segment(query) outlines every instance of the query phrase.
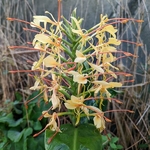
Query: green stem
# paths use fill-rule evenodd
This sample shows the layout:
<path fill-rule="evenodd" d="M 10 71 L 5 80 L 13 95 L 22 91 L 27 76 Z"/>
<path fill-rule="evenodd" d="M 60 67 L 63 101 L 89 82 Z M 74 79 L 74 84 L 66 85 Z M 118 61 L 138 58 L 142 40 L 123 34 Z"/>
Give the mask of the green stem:
<path fill-rule="evenodd" d="M 72 94 L 73 92 L 73 90 L 69 87 L 63 86 L 61 87 L 67 90 Z"/>
<path fill-rule="evenodd" d="M 74 57 L 71 51 L 63 44 L 60 45 L 64 48 L 64 51 L 70 56 L 73 61 L 74 59 Z"/>
<path fill-rule="evenodd" d="M 88 71 L 92 71 L 92 68 L 87 69 L 82 71 L 83 74 L 88 73 L 90 72 Z"/>
<path fill-rule="evenodd" d="M 69 94 L 63 90 L 57 90 L 60 92 L 68 99 L 70 100 L 71 98 L 70 94 Z"/>
<path fill-rule="evenodd" d="M 80 41 L 82 37 L 79 37 L 74 43 L 74 45 L 72 51 L 76 51 L 77 48 L 79 44 L 79 40 Z"/>
<path fill-rule="evenodd" d="M 62 41 L 70 47 L 72 47 L 72 44 L 67 41 L 63 39 L 61 39 Z"/>
<path fill-rule="evenodd" d="M 70 115 L 74 115 L 74 113 L 72 112 L 60 112 L 62 113 L 58 113 L 57 112 L 58 116 Z"/>
<path fill-rule="evenodd" d="M 94 49 L 92 48 L 88 48 L 82 52 L 84 53 L 82 54 L 85 54 L 91 51 L 92 50 Z"/>
<path fill-rule="evenodd" d="M 64 27 L 67 29 L 62 29 L 62 33 L 63 31 L 64 33 L 67 37 L 69 39 L 71 40 L 69 41 L 74 41 L 73 36 L 72 38 L 70 31 L 66 28 L 68 27 Z M 64 26 L 65 26 L 65 25 L 64 24 Z"/>
<path fill-rule="evenodd" d="M 65 59 L 67 58 L 64 58 L 62 55 L 60 58 L 63 62 L 69 62 Z"/>

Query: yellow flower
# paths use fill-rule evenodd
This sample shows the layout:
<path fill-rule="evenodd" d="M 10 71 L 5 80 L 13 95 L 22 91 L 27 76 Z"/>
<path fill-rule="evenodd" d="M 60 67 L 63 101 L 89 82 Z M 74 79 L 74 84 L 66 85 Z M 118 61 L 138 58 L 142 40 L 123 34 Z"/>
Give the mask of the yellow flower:
<path fill-rule="evenodd" d="M 76 56 L 77 56 L 75 60 L 74 61 L 74 62 L 83 63 L 86 59 L 86 58 L 81 52 L 77 50 L 76 52 Z"/>
<path fill-rule="evenodd" d="M 44 23 L 44 27 L 46 30 L 47 23 L 49 23 L 53 25 L 57 25 L 57 23 L 53 21 L 49 18 L 46 16 L 33 16 L 33 22 L 31 22 L 31 26 L 34 27 L 40 26 L 40 23 Z"/>
<path fill-rule="evenodd" d="M 79 74 L 77 75 L 75 75 L 73 81 L 76 82 L 83 84 L 86 84 L 87 83 L 87 79 L 83 76 L 85 75 Z"/>
<path fill-rule="evenodd" d="M 36 41 L 38 41 L 44 44 L 50 43 L 51 41 L 51 40 L 48 35 L 44 34 L 36 34 L 34 39 L 32 43 L 34 47 Z"/>
<path fill-rule="evenodd" d="M 80 83 L 81 84 L 86 84 L 88 80 L 86 78 L 84 74 L 79 74 L 78 72 L 74 71 L 69 71 L 68 73 L 73 75 L 73 81 L 76 82 Z"/>
<path fill-rule="evenodd" d="M 80 107 L 85 104 L 83 104 L 84 100 L 83 97 L 76 97 L 72 95 L 71 98 L 71 100 L 67 100 L 67 103 L 66 101 L 65 106 L 69 109 L 75 109 Z"/>
<path fill-rule="evenodd" d="M 98 65 L 100 66 L 90 63 L 88 64 L 95 70 L 101 73 L 104 73 L 104 71 L 101 67 L 101 65 Z"/>
<path fill-rule="evenodd" d="M 58 97 L 57 95 L 56 97 L 56 92 L 53 91 L 52 97 L 51 98 L 53 109 L 52 110 L 56 109 L 58 106 L 60 109 L 60 101 Z"/>
<path fill-rule="evenodd" d="M 45 118 L 50 118 L 49 122 L 46 126 L 46 128 L 49 127 L 51 127 L 49 128 L 53 131 L 56 131 L 61 132 L 57 125 L 56 118 L 57 118 L 57 114 L 55 112 L 51 115 L 47 113 L 49 112 L 46 111 L 43 111 L 42 114 L 43 114 Z"/>
<path fill-rule="evenodd" d="M 47 57 L 43 59 L 43 62 L 46 67 L 56 67 L 60 64 L 50 55 L 48 56 Z"/>
<path fill-rule="evenodd" d="M 121 41 L 120 41 L 115 38 L 109 38 L 108 42 L 107 43 L 107 44 L 120 45 L 121 43 Z"/>
<path fill-rule="evenodd" d="M 116 30 L 112 25 L 108 25 L 106 26 L 101 30 L 97 31 L 98 34 L 103 34 L 101 33 L 107 32 L 111 34 L 114 38 L 116 38 L 116 34 L 115 33 L 117 32 L 117 28 Z"/>
<path fill-rule="evenodd" d="M 101 132 L 106 128 L 105 125 L 105 121 L 103 116 L 103 112 L 100 116 L 100 114 L 96 114 L 94 118 L 93 117 L 94 125 L 95 125 L 98 130 L 99 128 L 100 133 Z"/>
<path fill-rule="evenodd" d="M 60 110 L 60 105 L 61 107 L 60 102 L 60 100 L 58 95 L 58 91 L 60 87 L 56 80 L 54 80 L 52 81 L 51 82 L 52 85 L 50 89 L 49 87 L 49 91 L 53 92 L 52 93 L 52 97 L 51 95 L 50 101 L 52 102 L 52 108 L 53 106 L 52 110 L 56 109 L 58 106 Z"/>
<path fill-rule="evenodd" d="M 118 82 L 109 82 L 109 83 L 105 81 L 95 81 L 91 82 L 94 83 L 94 86 L 91 88 L 92 92 L 93 90 L 96 96 L 100 90 L 101 93 L 105 93 L 108 99 L 110 99 L 111 94 L 109 93 L 107 89 L 109 88 L 120 87 L 122 86 L 122 84 Z"/>
<path fill-rule="evenodd" d="M 84 100 L 83 96 L 79 97 L 76 97 L 72 95 L 71 98 L 71 100 L 67 100 L 65 104 L 66 108 L 71 109 L 81 109 L 87 116 L 89 113 L 89 112 L 87 108 L 86 109 L 84 102 L 83 104 Z"/>

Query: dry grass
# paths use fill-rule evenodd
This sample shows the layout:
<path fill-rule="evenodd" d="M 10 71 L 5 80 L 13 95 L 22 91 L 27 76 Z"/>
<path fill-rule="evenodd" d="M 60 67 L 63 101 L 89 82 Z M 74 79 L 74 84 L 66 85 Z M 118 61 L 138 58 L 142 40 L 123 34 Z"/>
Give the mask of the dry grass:
<path fill-rule="evenodd" d="M 7 17 L 11 17 L 18 18 L 25 20 L 32 18 L 33 14 L 27 1 L 23 6 L 22 8 L 21 2 L 20 0 L 16 1 L 17 0 L 2 0 L 0 3 L 0 25 L 1 23 L 0 30 L 0 54 L 1 52 L 0 59 L 0 104 L 3 105 L 5 101 L 5 100 L 10 99 L 12 102 L 14 99 L 14 93 L 15 91 L 19 91 L 23 93 L 23 95 L 25 95 L 29 93 L 28 88 L 31 84 L 33 84 L 29 78 L 26 73 L 20 73 L 12 74 L 8 72 L 11 70 L 24 70 L 28 69 L 32 66 L 26 62 L 28 60 L 32 61 L 36 59 L 36 53 L 32 51 L 22 49 L 22 50 L 11 51 L 8 47 L 14 45 L 27 45 L 25 41 L 29 41 L 33 40 L 31 34 L 22 30 L 23 27 L 27 27 L 27 25 L 17 22 L 11 22 L 6 20 Z"/>
<path fill-rule="evenodd" d="M 148 52 L 146 45 L 144 45 L 140 48 L 135 45 L 125 44 L 120 49 L 127 48 L 123 50 L 129 51 L 131 48 L 133 53 L 140 56 L 133 59 L 129 58 L 117 62 L 118 67 L 122 70 L 133 74 L 133 78 L 135 79 L 135 84 L 126 84 L 123 88 L 124 94 L 119 97 L 123 102 L 122 106 L 112 103 L 113 109 L 130 109 L 136 112 L 134 114 L 124 113 L 114 113 L 109 115 L 113 122 L 108 125 L 109 130 L 118 136 L 122 145 L 127 149 L 135 150 L 139 150 L 138 145 L 141 143 L 146 143 L 150 142 L 147 137 L 150 137 L 150 93 L 150 84 L 149 86 L 150 78 L 150 70 L 147 69 L 150 67 L 150 55 Z M 6 99 L 14 100 L 14 91 L 20 91 L 24 96 L 24 101 L 26 96 L 30 93 L 28 89 L 33 83 L 31 77 L 30 79 L 26 73 L 11 74 L 7 71 L 12 70 L 19 70 L 30 69 L 31 65 L 27 63 L 27 60 L 34 61 L 37 57 L 37 53 L 32 51 L 26 50 L 22 50 L 10 51 L 7 46 L 14 45 L 26 45 L 26 41 L 32 41 L 32 36 L 29 32 L 24 33 L 21 28 L 27 26 L 17 22 L 10 22 L 4 19 L 9 16 L 26 20 L 31 21 L 33 15 L 34 10 L 36 10 L 36 5 L 34 5 L 34 0 L 29 4 L 27 0 L 23 3 L 26 4 L 22 6 L 22 1 L 20 0 L 1 0 L 0 5 L 0 25 L 1 23 L 0 30 L 0 71 L 0 104 L 2 107 Z M 137 5 L 139 6 L 134 15 L 130 11 L 127 3 L 129 0 L 124 1 L 112 0 L 114 1 L 107 0 L 108 4 L 112 6 L 113 15 L 115 14 L 116 17 L 127 17 L 129 18 L 134 16 L 138 19 L 148 20 L 149 23 L 150 17 L 149 19 L 148 12 L 147 7 L 144 0 L 142 2 L 138 1 Z M 142 43 L 142 40 L 140 36 L 142 27 L 142 25 L 132 22 L 125 25 L 118 25 L 120 31 L 118 35 L 120 39 L 124 39 L 132 40 L 137 42 Z M 81 13 L 87 21 L 88 18 L 88 13 L 83 13 L 81 9 Z M 78 0 L 75 5 L 79 4 L 82 10 L 83 5 Z M 97 0 L 102 5 L 105 2 L 102 0 Z M 147 32 L 150 32 L 150 23 L 148 25 L 149 27 Z M 102 13 L 105 11 L 102 6 Z M 100 13 L 96 9 L 96 14 Z M 124 78 L 119 78 L 123 81 L 124 81 Z M 118 5 L 114 5 L 115 2 Z M 127 147 L 132 146 L 129 148 Z"/>

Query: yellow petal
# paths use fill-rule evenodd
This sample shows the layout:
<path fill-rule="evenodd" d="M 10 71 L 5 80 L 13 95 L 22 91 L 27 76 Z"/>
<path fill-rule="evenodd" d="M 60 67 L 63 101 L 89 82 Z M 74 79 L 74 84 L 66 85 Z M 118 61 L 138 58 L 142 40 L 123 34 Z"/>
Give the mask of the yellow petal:
<path fill-rule="evenodd" d="M 77 75 L 74 75 L 73 81 L 76 82 L 83 84 L 86 84 L 87 83 L 87 79 L 83 76 L 85 75 L 79 75 L 81 74 Z"/>
<path fill-rule="evenodd" d="M 76 62 L 77 62 L 81 63 L 85 61 L 86 59 L 86 58 L 81 52 L 77 50 L 76 53 L 77 58 L 73 61 Z"/>
<path fill-rule="evenodd" d="M 83 104 L 84 99 L 83 99 L 82 95 L 81 97 L 76 97 L 73 95 L 71 95 L 71 100 L 67 100 L 65 104 L 66 108 L 71 109 L 75 109 L 82 106 Z"/>
<path fill-rule="evenodd" d="M 79 57 L 75 59 L 74 62 L 83 63 L 86 59 L 87 58 L 83 58 Z"/>
<path fill-rule="evenodd" d="M 105 81 L 101 81 L 95 80 L 97 81 L 93 81 L 92 83 L 97 84 L 99 84 L 103 86 L 107 86 L 108 84 L 109 83 Z"/>
<path fill-rule="evenodd" d="M 108 44 L 119 45 L 121 44 L 121 41 L 120 41 L 115 38 L 109 38 L 108 43 L 107 41 Z"/>
<path fill-rule="evenodd" d="M 77 106 L 68 102 L 66 103 L 64 103 L 67 109 L 76 109 L 77 107 Z M 69 99 L 68 101 L 70 101 Z"/>
<path fill-rule="evenodd" d="M 48 95 L 46 89 L 43 94 L 43 98 L 45 102 L 48 102 Z"/>
<path fill-rule="evenodd" d="M 101 84 L 98 88 L 97 87 L 94 93 L 96 96 L 100 90 L 101 90 L 102 86 Z"/>
<path fill-rule="evenodd" d="M 50 121 L 49 122 L 46 126 L 47 128 L 49 126 L 52 131 L 59 131 L 60 133 L 60 131 L 57 126 L 56 119 L 56 114 L 55 111 L 51 117 Z"/>
<path fill-rule="evenodd" d="M 71 97 L 71 101 L 75 104 L 81 105 L 82 103 L 83 105 L 84 98 L 83 100 L 83 96 L 79 97 L 77 97 L 73 95 Z"/>
<path fill-rule="evenodd" d="M 101 115 L 104 113 L 98 108 L 94 106 L 86 106 L 87 108 Z"/>
<path fill-rule="evenodd" d="M 55 59 L 50 55 L 48 56 L 47 57 L 43 59 L 43 62 L 46 67 L 55 67 L 59 65 L 59 63 L 57 63 Z"/>
<path fill-rule="evenodd" d="M 101 73 L 104 73 L 104 71 L 100 66 L 90 63 L 88 64 L 95 70 Z"/>
<path fill-rule="evenodd" d="M 49 18 L 46 16 L 33 16 L 33 19 L 34 17 L 32 24 L 31 22 L 31 26 L 35 27 L 34 24 L 37 26 L 40 26 L 41 21 L 43 24 L 44 22 L 44 28 L 46 28 L 47 23 L 52 23 L 50 24 L 56 25 L 56 22 L 54 22 Z"/>
<path fill-rule="evenodd" d="M 76 71 L 70 71 L 67 73 L 74 75 L 78 75 L 80 74 Z"/>
<path fill-rule="evenodd" d="M 99 115 L 97 115 L 93 118 L 94 124 L 96 127 L 97 128 L 100 130 L 101 133 L 105 128 L 105 121 L 103 117 Z"/>
<path fill-rule="evenodd" d="M 43 34 L 36 34 L 34 40 L 35 41 L 36 40 L 44 44 L 50 43 L 51 41 L 49 37 L 47 35 Z"/>
<path fill-rule="evenodd" d="M 118 29 L 116 29 L 111 25 L 107 25 L 109 26 L 105 26 L 102 30 L 99 31 L 102 32 L 109 32 L 115 39 L 116 37 L 115 32 L 116 34 L 117 30 Z"/>
<path fill-rule="evenodd" d="M 51 117 L 53 115 L 50 115 L 47 111 L 43 111 L 42 114 L 43 114 L 45 118 Z"/>
<path fill-rule="evenodd" d="M 86 107 L 82 106 L 81 108 L 86 115 L 88 116 L 89 115 L 89 111 Z"/>
<path fill-rule="evenodd" d="M 60 101 L 58 97 L 53 93 L 51 98 L 53 109 L 51 110 L 53 110 L 60 106 Z"/>
<path fill-rule="evenodd" d="M 106 66 L 107 65 L 117 70 L 118 70 L 120 69 L 114 66 L 108 62 L 106 62 Z"/>
<path fill-rule="evenodd" d="M 35 84 L 34 82 L 34 86 L 29 88 L 31 89 L 29 90 L 36 90 L 42 87 L 40 85 L 39 87 L 40 81 L 41 80 L 37 78 Z"/>
<path fill-rule="evenodd" d="M 121 87 L 122 85 L 122 83 L 116 82 L 110 82 L 109 84 L 112 88 L 117 87 Z"/>
<path fill-rule="evenodd" d="M 117 75 L 113 72 L 107 69 L 106 70 L 109 74 L 115 78 L 117 78 Z"/>

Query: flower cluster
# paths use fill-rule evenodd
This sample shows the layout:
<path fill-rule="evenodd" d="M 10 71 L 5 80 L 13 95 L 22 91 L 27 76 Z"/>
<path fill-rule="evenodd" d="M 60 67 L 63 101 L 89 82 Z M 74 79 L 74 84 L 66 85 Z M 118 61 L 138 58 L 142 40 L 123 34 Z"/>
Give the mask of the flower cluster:
<path fill-rule="evenodd" d="M 29 89 L 34 90 L 40 90 L 43 94 L 45 102 L 50 102 L 53 106 L 47 111 L 43 111 L 43 117 L 50 118 L 46 128 L 49 127 L 52 131 L 61 132 L 59 128 L 60 126 L 59 117 L 65 115 L 71 115 L 70 119 L 74 125 L 78 125 L 82 117 L 93 118 L 93 122 L 97 129 L 101 132 L 105 129 L 105 121 L 110 121 L 104 114 L 102 110 L 103 100 L 106 99 L 111 102 L 112 99 L 110 89 L 123 86 L 121 82 L 117 82 L 117 78 L 119 74 L 128 76 L 130 75 L 117 71 L 119 70 L 114 64 L 115 61 L 119 59 L 113 54 L 119 53 L 116 47 L 121 44 L 121 40 L 118 40 L 116 36 L 117 29 L 113 26 L 118 23 L 126 23 L 129 19 L 118 18 L 113 20 L 101 15 L 100 18 L 100 22 L 96 25 L 88 30 L 82 29 L 81 26 L 83 20 L 76 17 L 76 10 L 74 10 L 69 21 L 62 16 L 62 21 L 56 21 L 51 14 L 47 12 L 50 16 L 50 18 L 46 16 L 33 16 L 33 20 L 30 24 L 32 27 L 38 29 L 32 43 L 34 49 L 39 50 L 39 60 L 34 62 L 31 70 L 37 72 L 34 74 L 35 82 L 34 86 Z M 124 56 L 135 56 L 126 52 L 120 51 Z M 49 110 L 52 110 L 53 113 L 49 113 Z M 94 101 L 97 103 L 92 103 Z"/>

